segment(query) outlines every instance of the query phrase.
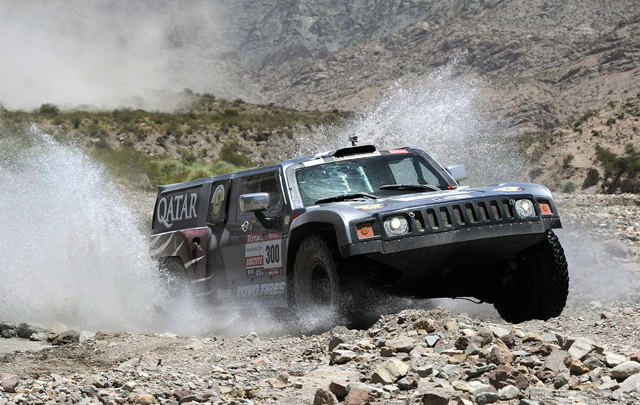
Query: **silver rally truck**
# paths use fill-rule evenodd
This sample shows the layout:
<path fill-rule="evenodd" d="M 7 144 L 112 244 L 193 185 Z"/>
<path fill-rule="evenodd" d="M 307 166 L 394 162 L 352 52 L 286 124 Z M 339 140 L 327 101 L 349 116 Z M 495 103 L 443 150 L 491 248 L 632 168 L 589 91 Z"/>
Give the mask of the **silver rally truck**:
<path fill-rule="evenodd" d="M 460 186 L 457 182 L 467 177 L 463 165 L 442 167 L 423 151 L 409 147 L 379 151 L 372 145 L 348 147 L 290 160 L 271 166 L 160 187 L 156 201 L 151 240 L 151 251 L 173 291 L 200 295 L 215 303 L 240 305 L 247 304 L 308 310 L 313 305 L 334 306 L 356 318 L 368 305 L 386 294 L 419 298 L 470 297 L 493 304 L 504 319 L 515 323 L 533 319 L 545 320 L 560 315 L 566 303 L 569 279 L 565 255 L 553 229 L 562 227 L 557 209 L 550 191 L 542 185 L 523 183 L 506 183 L 480 187 Z"/>

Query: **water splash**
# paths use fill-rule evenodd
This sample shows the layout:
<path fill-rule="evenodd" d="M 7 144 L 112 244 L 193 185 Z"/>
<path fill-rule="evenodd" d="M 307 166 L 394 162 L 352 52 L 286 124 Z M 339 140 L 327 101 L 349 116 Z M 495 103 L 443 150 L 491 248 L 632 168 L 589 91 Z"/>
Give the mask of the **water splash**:
<path fill-rule="evenodd" d="M 423 77 L 419 82 L 408 85 L 402 82 L 395 83 L 375 106 L 367 109 L 342 126 L 326 126 L 313 133 L 305 134 L 294 140 L 288 149 L 289 155 L 298 156 L 346 146 L 349 135 L 357 135 L 361 144 L 373 143 L 380 148 L 393 148 L 407 146 L 416 146 L 426 151 L 442 164 L 465 163 L 470 179 L 463 184 L 484 184 L 519 179 L 522 166 L 514 141 L 507 139 L 512 135 L 507 129 L 506 123 L 489 113 L 480 90 L 482 82 L 470 72 L 459 73 L 462 55 L 448 64 Z"/>
<path fill-rule="evenodd" d="M 61 145 L 33 126 L 17 134 L 3 130 L 0 134 L 2 157 L 0 161 L 0 276 L 0 320 L 39 322 L 46 326 L 59 321 L 85 329 L 101 329 L 139 331 L 151 329 L 156 317 L 153 303 L 158 301 L 160 291 L 148 253 L 148 241 L 140 232 L 135 218 L 111 183 L 104 181 L 103 170 L 75 148 Z"/>

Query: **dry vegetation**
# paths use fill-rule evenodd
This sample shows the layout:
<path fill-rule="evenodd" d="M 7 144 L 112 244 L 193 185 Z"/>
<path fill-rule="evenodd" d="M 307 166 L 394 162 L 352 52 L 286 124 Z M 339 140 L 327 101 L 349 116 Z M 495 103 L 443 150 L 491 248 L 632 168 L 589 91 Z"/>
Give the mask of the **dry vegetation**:
<path fill-rule="evenodd" d="M 568 192 L 581 191 L 591 193 L 595 192 L 612 193 L 624 192 L 636 193 L 640 192 L 640 182 L 638 174 L 640 173 L 640 95 L 621 102 L 610 101 L 605 108 L 598 110 L 590 110 L 578 118 L 550 130 L 542 132 L 537 137 L 525 139 L 525 147 L 529 143 L 527 151 L 531 158 L 529 175 L 532 180 L 545 184 L 557 190 Z"/>
<path fill-rule="evenodd" d="M 108 111 L 94 111 L 87 109 L 64 111 L 54 104 L 45 104 L 33 111 L 0 109 L 1 117 L 5 133 L 20 133 L 33 123 L 59 141 L 75 143 L 88 150 L 89 154 L 105 164 L 113 175 L 124 184 L 143 188 L 230 172 L 275 161 L 272 152 L 293 136 L 297 129 L 310 128 L 343 120 L 349 114 L 335 110 L 326 112 L 316 111 L 299 111 L 267 105 L 249 104 L 240 99 L 233 101 L 219 99 L 209 94 L 194 94 L 188 89 L 181 95 L 186 106 L 175 112 L 158 112 L 135 109 L 119 109 Z"/>

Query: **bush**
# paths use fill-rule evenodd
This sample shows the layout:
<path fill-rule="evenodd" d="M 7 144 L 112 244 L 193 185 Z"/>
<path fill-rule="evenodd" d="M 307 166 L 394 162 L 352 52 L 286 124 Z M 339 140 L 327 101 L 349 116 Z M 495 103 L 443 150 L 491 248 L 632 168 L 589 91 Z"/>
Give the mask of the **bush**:
<path fill-rule="evenodd" d="M 569 153 L 570 154 L 566 154 L 563 159 L 563 167 L 565 168 L 569 167 L 574 158 L 574 155 Z"/>
<path fill-rule="evenodd" d="M 220 159 L 232 164 L 236 166 L 245 167 L 249 167 L 254 165 L 250 157 L 240 152 L 240 146 L 238 138 L 233 138 L 233 139 L 226 141 L 223 146 L 220 153 Z"/>
<path fill-rule="evenodd" d="M 45 103 L 46 104 L 42 104 L 38 111 L 41 114 L 54 115 L 58 114 L 59 110 L 59 109 L 55 104 Z"/>
<path fill-rule="evenodd" d="M 572 193 L 574 192 L 576 188 L 576 183 L 572 180 L 570 180 L 566 182 L 563 187 L 563 192 L 566 193 Z"/>

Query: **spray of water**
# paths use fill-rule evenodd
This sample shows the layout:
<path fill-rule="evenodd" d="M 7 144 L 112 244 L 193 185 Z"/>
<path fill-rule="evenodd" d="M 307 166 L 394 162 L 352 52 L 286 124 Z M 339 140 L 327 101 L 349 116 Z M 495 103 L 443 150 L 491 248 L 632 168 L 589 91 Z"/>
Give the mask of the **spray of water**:
<path fill-rule="evenodd" d="M 344 125 L 323 127 L 317 132 L 303 135 L 293 140 L 287 152 L 293 155 L 302 155 L 345 146 L 350 135 L 358 136 L 360 144 L 372 143 L 381 148 L 393 148 L 407 146 L 416 146 L 426 151 L 443 164 L 462 163 L 466 165 L 469 176 L 468 184 L 484 184 L 517 179 L 520 175 L 522 164 L 517 152 L 515 142 L 505 142 L 511 136 L 504 122 L 488 113 L 480 91 L 480 80 L 469 72 L 460 73 L 461 56 L 409 86 L 397 81 L 376 105 L 365 110 Z"/>
<path fill-rule="evenodd" d="M 138 222 L 102 168 L 86 156 L 76 146 L 60 144 L 34 126 L 26 130 L 7 129 L 0 126 L 0 249 L 0 321 L 35 322 L 47 326 L 59 321 L 79 330 L 124 330 L 132 332 L 172 332 L 182 334 L 200 335 L 210 333 L 233 335 L 254 331 L 269 333 L 282 327 L 270 313 L 258 308 L 247 311 L 230 308 L 212 308 L 188 295 L 169 297 L 148 254 L 148 240 Z"/>
<path fill-rule="evenodd" d="M 155 317 L 153 303 L 158 301 L 158 284 L 150 272 L 151 266 L 146 247 L 147 241 L 138 231 L 136 220 L 120 199 L 119 195 L 109 183 L 104 181 L 102 170 L 76 149 L 60 145 L 34 127 L 20 134 L 2 134 L 2 159 L 0 163 L 0 277 L 0 319 L 38 322 L 48 325 L 57 320 L 83 328 L 141 331 L 152 327 Z"/>

